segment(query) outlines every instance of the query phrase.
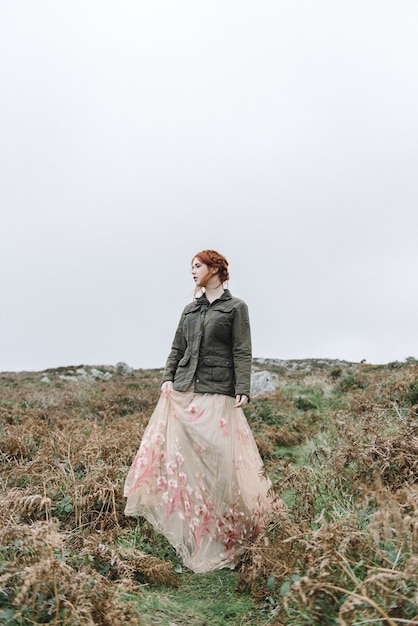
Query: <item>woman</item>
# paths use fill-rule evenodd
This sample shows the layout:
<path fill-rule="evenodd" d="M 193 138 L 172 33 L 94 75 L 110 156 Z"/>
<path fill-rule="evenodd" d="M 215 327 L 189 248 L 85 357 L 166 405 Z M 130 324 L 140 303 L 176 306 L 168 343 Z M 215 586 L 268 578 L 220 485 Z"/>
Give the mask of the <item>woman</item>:
<path fill-rule="evenodd" d="M 274 500 L 270 491 L 271 483 L 264 474 L 262 460 L 242 409 L 250 400 L 251 342 L 247 305 L 233 296 L 225 286 L 229 278 L 228 263 L 224 256 L 212 250 L 203 250 L 192 259 L 192 275 L 196 285 L 194 302 L 186 306 L 181 316 L 164 372 L 160 399 L 146 429 L 139 449 L 125 482 L 126 515 L 142 515 L 171 542 L 186 566 L 197 573 L 224 567 L 233 568 L 240 554 L 254 539 L 272 511 Z"/>

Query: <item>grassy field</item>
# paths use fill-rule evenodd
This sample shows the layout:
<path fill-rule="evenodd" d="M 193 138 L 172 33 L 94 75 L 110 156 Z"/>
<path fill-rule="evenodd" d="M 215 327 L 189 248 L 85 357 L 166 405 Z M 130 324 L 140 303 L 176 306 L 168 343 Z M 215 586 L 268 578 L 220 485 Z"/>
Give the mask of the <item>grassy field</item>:
<path fill-rule="evenodd" d="M 158 396 L 160 370 L 139 370 L 123 375 L 110 368 L 68 367 L 39 373 L 0 373 L 0 624 L 11 626 L 43 624 L 123 626 L 130 624 L 146 626 L 309 625 L 379 625 L 418 624 L 418 363 L 412 358 L 382 366 L 305 361 L 303 368 L 285 368 L 274 362 L 264 366 L 277 376 L 277 394 L 255 399 L 244 409 L 276 491 L 288 504 L 246 553 L 235 571 L 221 570 L 200 576 L 184 569 L 169 544 L 144 521 L 124 517 L 123 482 Z"/>

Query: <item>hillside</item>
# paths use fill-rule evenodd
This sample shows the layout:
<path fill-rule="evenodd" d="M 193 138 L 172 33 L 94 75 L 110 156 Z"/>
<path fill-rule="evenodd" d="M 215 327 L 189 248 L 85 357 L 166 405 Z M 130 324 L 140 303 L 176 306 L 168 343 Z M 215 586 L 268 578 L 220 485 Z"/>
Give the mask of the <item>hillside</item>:
<path fill-rule="evenodd" d="M 196 575 L 183 569 L 170 546 L 145 522 L 123 516 L 122 483 L 158 396 L 161 371 L 85 366 L 64 367 L 44 372 L 0 373 L 0 451 L 2 467 L 0 490 L 0 623 L 10 626 L 41 624 L 124 626 L 128 624 L 157 625 L 291 625 L 418 624 L 418 363 L 413 359 L 379 366 L 327 360 L 297 360 L 254 359 L 254 372 L 267 371 L 275 390 L 254 397 L 245 412 L 276 491 L 288 505 L 244 556 L 238 570 Z"/>

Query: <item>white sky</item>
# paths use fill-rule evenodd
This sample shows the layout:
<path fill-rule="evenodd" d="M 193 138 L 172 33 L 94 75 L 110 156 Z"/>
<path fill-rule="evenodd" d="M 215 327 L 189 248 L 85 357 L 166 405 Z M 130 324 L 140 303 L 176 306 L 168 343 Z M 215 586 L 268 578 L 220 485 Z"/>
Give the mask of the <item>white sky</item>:
<path fill-rule="evenodd" d="M 216 248 L 230 259 L 230 290 L 249 304 L 255 357 L 290 358 L 322 357 L 381 363 L 418 355 L 418 245 L 418 2 L 414 0 L 296 0 L 71 0 L 0 0 L 0 371 L 36 370 L 63 365 L 128 363 L 135 367 L 163 367 L 182 308 L 190 301 L 193 288 L 189 266 L 192 255 L 203 248 Z"/>

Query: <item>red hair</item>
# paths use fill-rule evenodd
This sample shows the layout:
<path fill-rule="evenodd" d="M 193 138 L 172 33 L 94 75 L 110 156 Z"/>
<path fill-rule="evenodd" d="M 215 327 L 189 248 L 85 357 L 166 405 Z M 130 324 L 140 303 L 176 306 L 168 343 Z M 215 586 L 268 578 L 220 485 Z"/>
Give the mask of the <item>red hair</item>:
<path fill-rule="evenodd" d="M 196 258 L 203 264 L 208 266 L 208 268 L 212 268 L 216 269 L 220 280 L 222 285 L 229 280 L 228 262 L 226 258 L 221 254 L 214 250 L 203 250 L 194 255 L 192 262 Z"/>

